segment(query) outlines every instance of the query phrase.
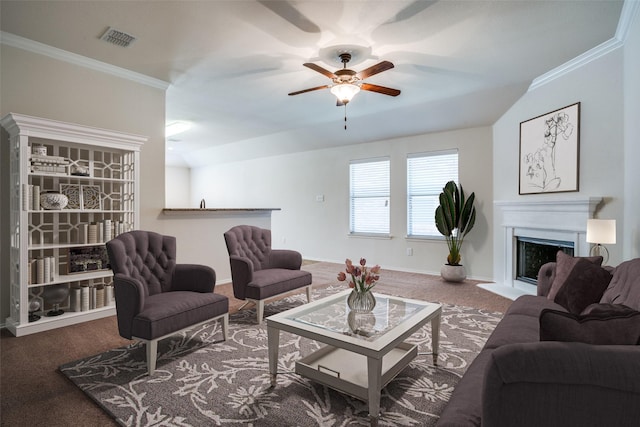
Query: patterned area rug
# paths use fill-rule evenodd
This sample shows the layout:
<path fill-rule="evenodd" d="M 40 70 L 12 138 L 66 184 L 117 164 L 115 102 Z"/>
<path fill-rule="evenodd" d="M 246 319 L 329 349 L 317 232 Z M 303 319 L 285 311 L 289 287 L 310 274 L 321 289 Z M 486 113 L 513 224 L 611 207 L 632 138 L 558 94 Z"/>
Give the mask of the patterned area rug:
<path fill-rule="evenodd" d="M 60 371 L 93 399 L 119 423 L 128 426 L 200 426 L 223 425 L 273 426 L 356 426 L 369 424 L 367 404 L 301 377 L 293 373 L 295 361 L 319 348 L 316 342 L 282 332 L 280 339 L 278 384 L 274 389 L 269 387 L 266 325 L 256 326 L 254 310 L 244 310 L 230 316 L 229 340 L 221 342 L 221 326 L 218 322 L 202 325 L 159 342 L 157 370 L 152 377 L 147 377 L 144 345 L 137 343 L 61 366 Z M 427 426 L 435 424 L 459 379 L 502 317 L 502 313 L 490 313 L 472 308 L 443 305 L 438 367 L 432 366 L 430 322 L 414 334 L 409 341 L 419 345 L 419 356 L 382 391 L 380 426 Z M 303 304 L 306 299 L 302 294 L 266 304 L 265 316 Z M 343 290 L 342 285 L 313 291 L 316 298 Z"/>

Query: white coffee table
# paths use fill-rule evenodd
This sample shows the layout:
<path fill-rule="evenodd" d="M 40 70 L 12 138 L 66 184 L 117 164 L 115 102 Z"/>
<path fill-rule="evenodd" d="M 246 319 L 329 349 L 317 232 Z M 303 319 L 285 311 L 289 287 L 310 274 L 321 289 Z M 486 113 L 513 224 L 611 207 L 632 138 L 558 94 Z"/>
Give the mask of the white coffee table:
<path fill-rule="evenodd" d="M 350 313 L 346 300 L 350 289 L 266 318 L 268 334 L 269 366 L 272 387 L 276 386 L 280 330 L 328 344 L 326 346 L 296 362 L 296 373 L 362 400 L 368 402 L 371 425 L 377 425 L 379 413 L 381 390 L 417 356 L 417 346 L 403 341 L 431 320 L 433 363 L 437 365 L 440 323 L 442 306 L 438 304 L 375 293 L 377 303 L 373 313 L 363 315 Z"/>

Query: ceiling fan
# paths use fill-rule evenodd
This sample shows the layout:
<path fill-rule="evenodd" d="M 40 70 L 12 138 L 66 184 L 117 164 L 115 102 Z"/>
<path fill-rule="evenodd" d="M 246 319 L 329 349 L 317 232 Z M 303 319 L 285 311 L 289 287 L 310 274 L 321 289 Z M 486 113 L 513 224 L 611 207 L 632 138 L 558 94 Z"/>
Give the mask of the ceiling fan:
<path fill-rule="evenodd" d="M 331 72 L 313 63 L 304 63 L 303 65 L 331 79 L 333 84 L 324 85 L 306 89 L 287 94 L 291 96 L 322 89 L 330 88 L 331 92 L 337 97 L 337 106 L 345 105 L 353 99 L 353 96 L 361 90 L 365 90 L 379 93 L 391 96 L 397 96 L 402 92 L 399 90 L 363 82 L 363 80 L 374 75 L 395 67 L 392 62 L 387 61 L 383 61 L 360 72 L 357 72 L 347 68 L 347 64 L 351 59 L 351 53 L 340 53 L 339 57 L 344 67 L 335 72 Z"/>

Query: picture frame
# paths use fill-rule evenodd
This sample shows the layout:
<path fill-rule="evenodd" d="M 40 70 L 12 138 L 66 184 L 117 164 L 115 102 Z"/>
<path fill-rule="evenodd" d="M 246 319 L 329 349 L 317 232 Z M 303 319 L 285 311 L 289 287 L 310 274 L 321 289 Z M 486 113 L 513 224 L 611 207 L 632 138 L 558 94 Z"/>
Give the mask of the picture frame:
<path fill-rule="evenodd" d="M 580 101 L 567 106 L 525 121 L 520 123 L 519 166 L 519 195 L 579 191 L 579 151 L 580 117 Z"/>
<path fill-rule="evenodd" d="M 101 190 L 100 186 L 96 185 L 81 185 L 81 204 L 83 210 L 102 210 L 102 199 Z"/>
<path fill-rule="evenodd" d="M 60 184 L 60 193 L 68 197 L 68 203 L 64 209 L 73 209 L 78 210 L 82 208 L 81 197 L 81 186 L 76 184 Z"/>
<path fill-rule="evenodd" d="M 106 270 L 111 269 L 105 245 L 99 245 L 101 246 L 79 247 L 69 247 L 67 253 L 67 274 L 86 273 L 86 272 Z"/>

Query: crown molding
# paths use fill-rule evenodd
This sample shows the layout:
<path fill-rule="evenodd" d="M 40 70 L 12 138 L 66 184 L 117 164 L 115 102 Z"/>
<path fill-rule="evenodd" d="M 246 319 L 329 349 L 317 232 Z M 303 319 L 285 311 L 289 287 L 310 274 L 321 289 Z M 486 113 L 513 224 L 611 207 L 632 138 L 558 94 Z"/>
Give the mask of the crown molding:
<path fill-rule="evenodd" d="M 639 9 L 640 1 L 636 0 L 625 0 L 622 9 L 615 36 L 609 40 L 593 48 L 571 60 L 534 79 L 528 89 L 528 93 L 532 91 L 587 64 L 623 46 L 627 38 L 630 27 Z"/>
<path fill-rule="evenodd" d="M 129 70 L 54 47 L 48 45 L 6 32 L 0 31 L 0 43 L 12 47 L 24 50 L 83 67 L 108 74 L 139 83 L 158 89 L 165 90 L 169 87 L 170 83 Z"/>

